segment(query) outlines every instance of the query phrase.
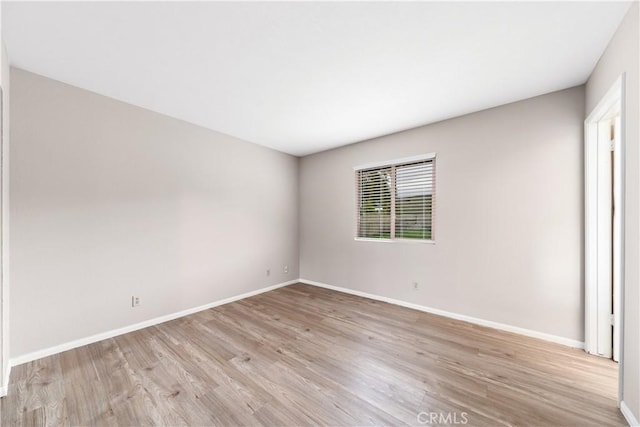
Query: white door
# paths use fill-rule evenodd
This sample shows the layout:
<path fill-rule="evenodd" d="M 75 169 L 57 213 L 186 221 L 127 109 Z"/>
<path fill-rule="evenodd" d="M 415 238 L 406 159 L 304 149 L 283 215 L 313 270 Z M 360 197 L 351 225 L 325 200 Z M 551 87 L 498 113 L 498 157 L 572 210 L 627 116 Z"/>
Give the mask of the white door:
<path fill-rule="evenodd" d="M 620 356 L 622 321 L 621 316 L 622 306 L 624 259 L 624 142 L 621 129 L 623 81 L 622 76 L 608 92 L 585 121 L 585 326 L 585 350 L 590 353 L 618 361 Z"/>
<path fill-rule="evenodd" d="M 611 126 L 610 120 L 598 121 L 597 187 L 597 292 L 597 308 L 598 312 L 597 329 L 597 354 L 601 356 L 611 358 L 613 346 L 612 319 L 613 307 L 612 309 L 613 300 L 612 296 L 613 280 L 612 232 L 613 228 L 612 207 L 613 194 L 612 187 L 612 175 L 613 167 L 612 163 Z"/>
<path fill-rule="evenodd" d="M 621 132 L 621 118 L 619 114 L 613 119 L 613 139 L 612 143 L 614 148 L 613 163 L 613 253 L 613 326 L 613 360 L 619 362 L 621 325 L 621 305 L 622 297 L 621 293 L 622 283 L 622 210 L 622 195 Z"/>

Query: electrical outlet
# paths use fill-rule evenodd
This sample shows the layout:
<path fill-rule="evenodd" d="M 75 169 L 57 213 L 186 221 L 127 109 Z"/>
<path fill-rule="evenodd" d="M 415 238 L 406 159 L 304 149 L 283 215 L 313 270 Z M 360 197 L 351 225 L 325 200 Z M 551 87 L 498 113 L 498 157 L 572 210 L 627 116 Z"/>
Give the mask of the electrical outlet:
<path fill-rule="evenodd" d="M 284 265 L 283 270 L 284 274 L 288 274 L 288 265 Z"/>
<path fill-rule="evenodd" d="M 412 281 L 412 285 L 414 290 L 416 291 L 419 290 L 419 285 L 417 281 Z"/>
<path fill-rule="evenodd" d="M 140 304 L 140 297 L 134 296 L 132 296 L 132 307 L 138 307 Z"/>
<path fill-rule="evenodd" d="M 266 272 L 266 276 L 270 276 L 271 272 L 270 269 L 267 269 Z"/>

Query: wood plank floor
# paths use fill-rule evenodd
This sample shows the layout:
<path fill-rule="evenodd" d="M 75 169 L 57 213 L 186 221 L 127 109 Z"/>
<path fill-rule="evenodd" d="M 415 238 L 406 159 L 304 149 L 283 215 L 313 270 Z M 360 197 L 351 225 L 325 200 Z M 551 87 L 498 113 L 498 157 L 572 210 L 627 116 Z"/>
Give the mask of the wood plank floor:
<path fill-rule="evenodd" d="M 8 396 L 0 400 L 0 422 L 2 426 L 79 425 L 249 425 L 294 426 L 319 425 L 346 426 L 419 424 L 432 421 L 432 425 L 468 421 L 468 425 L 613 426 L 626 425 L 616 406 L 617 364 L 570 348 L 333 291 L 298 284 L 15 367 L 12 372 Z"/>

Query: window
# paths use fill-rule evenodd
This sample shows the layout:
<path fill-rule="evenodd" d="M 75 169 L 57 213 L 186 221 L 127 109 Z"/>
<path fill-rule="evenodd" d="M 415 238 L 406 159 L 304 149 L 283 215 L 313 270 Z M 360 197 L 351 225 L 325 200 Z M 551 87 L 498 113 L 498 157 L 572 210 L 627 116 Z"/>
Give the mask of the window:
<path fill-rule="evenodd" d="M 357 203 L 357 238 L 398 240 L 403 239 L 430 241 L 434 240 L 433 229 L 433 219 L 435 196 L 435 154 L 422 156 L 384 164 L 356 167 Z"/>

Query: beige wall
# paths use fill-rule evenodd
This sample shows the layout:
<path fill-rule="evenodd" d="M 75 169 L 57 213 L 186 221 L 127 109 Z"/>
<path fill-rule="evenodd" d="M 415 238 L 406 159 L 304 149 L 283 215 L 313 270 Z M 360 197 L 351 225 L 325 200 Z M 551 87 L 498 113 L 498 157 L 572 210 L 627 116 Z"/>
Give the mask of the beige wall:
<path fill-rule="evenodd" d="M 583 250 L 583 149 L 584 87 L 577 87 L 427 126 L 305 157 L 301 161 L 300 201 L 301 233 L 301 278 L 343 287 L 583 342 L 584 331 L 582 254 Z M 437 244 L 364 242 L 354 241 L 355 209 L 354 165 L 394 159 L 431 152 L 437 152 L 435 231 Z M 419 281 L 420 290 L 413 291 L 412 280 Z"/>
<path fill-rule="evenodd" d="M 298 158 L 271 150 L 14 68 L 12 72 L 11 264 L 12 274 L 11 313 L 11 358 L 67 342 L 298 278 Z M 131 309 L 131 295 L 141 296 L 141 307 Z M 284 264 L 289 265 L 289 274 L 282 273 Z M 266 268 L 271 268 L 271 277 L 266 276 Z"/>
<path fill-rule="evenodd" d="M 604 95 L 622 73 L 626 73 L 625 110 L 625 237 L 625 296 L 624 319 L 624 340 L 623 361 L 624 365 L 623 386 L 623 399 L 636 418 L 640 419 L 640 274 L 639 266 L 640 256 L 639 246 L 640 240 L 639 228 L 640 214 L 640 177 L 639 121 L 640 113 L 638 96 L 640 88 L 638 84 L 639 80 L 639 10 L 638 3 L 634 3 L 601 58 L 586 85 L 586 114 L 590 113 Z"/>

